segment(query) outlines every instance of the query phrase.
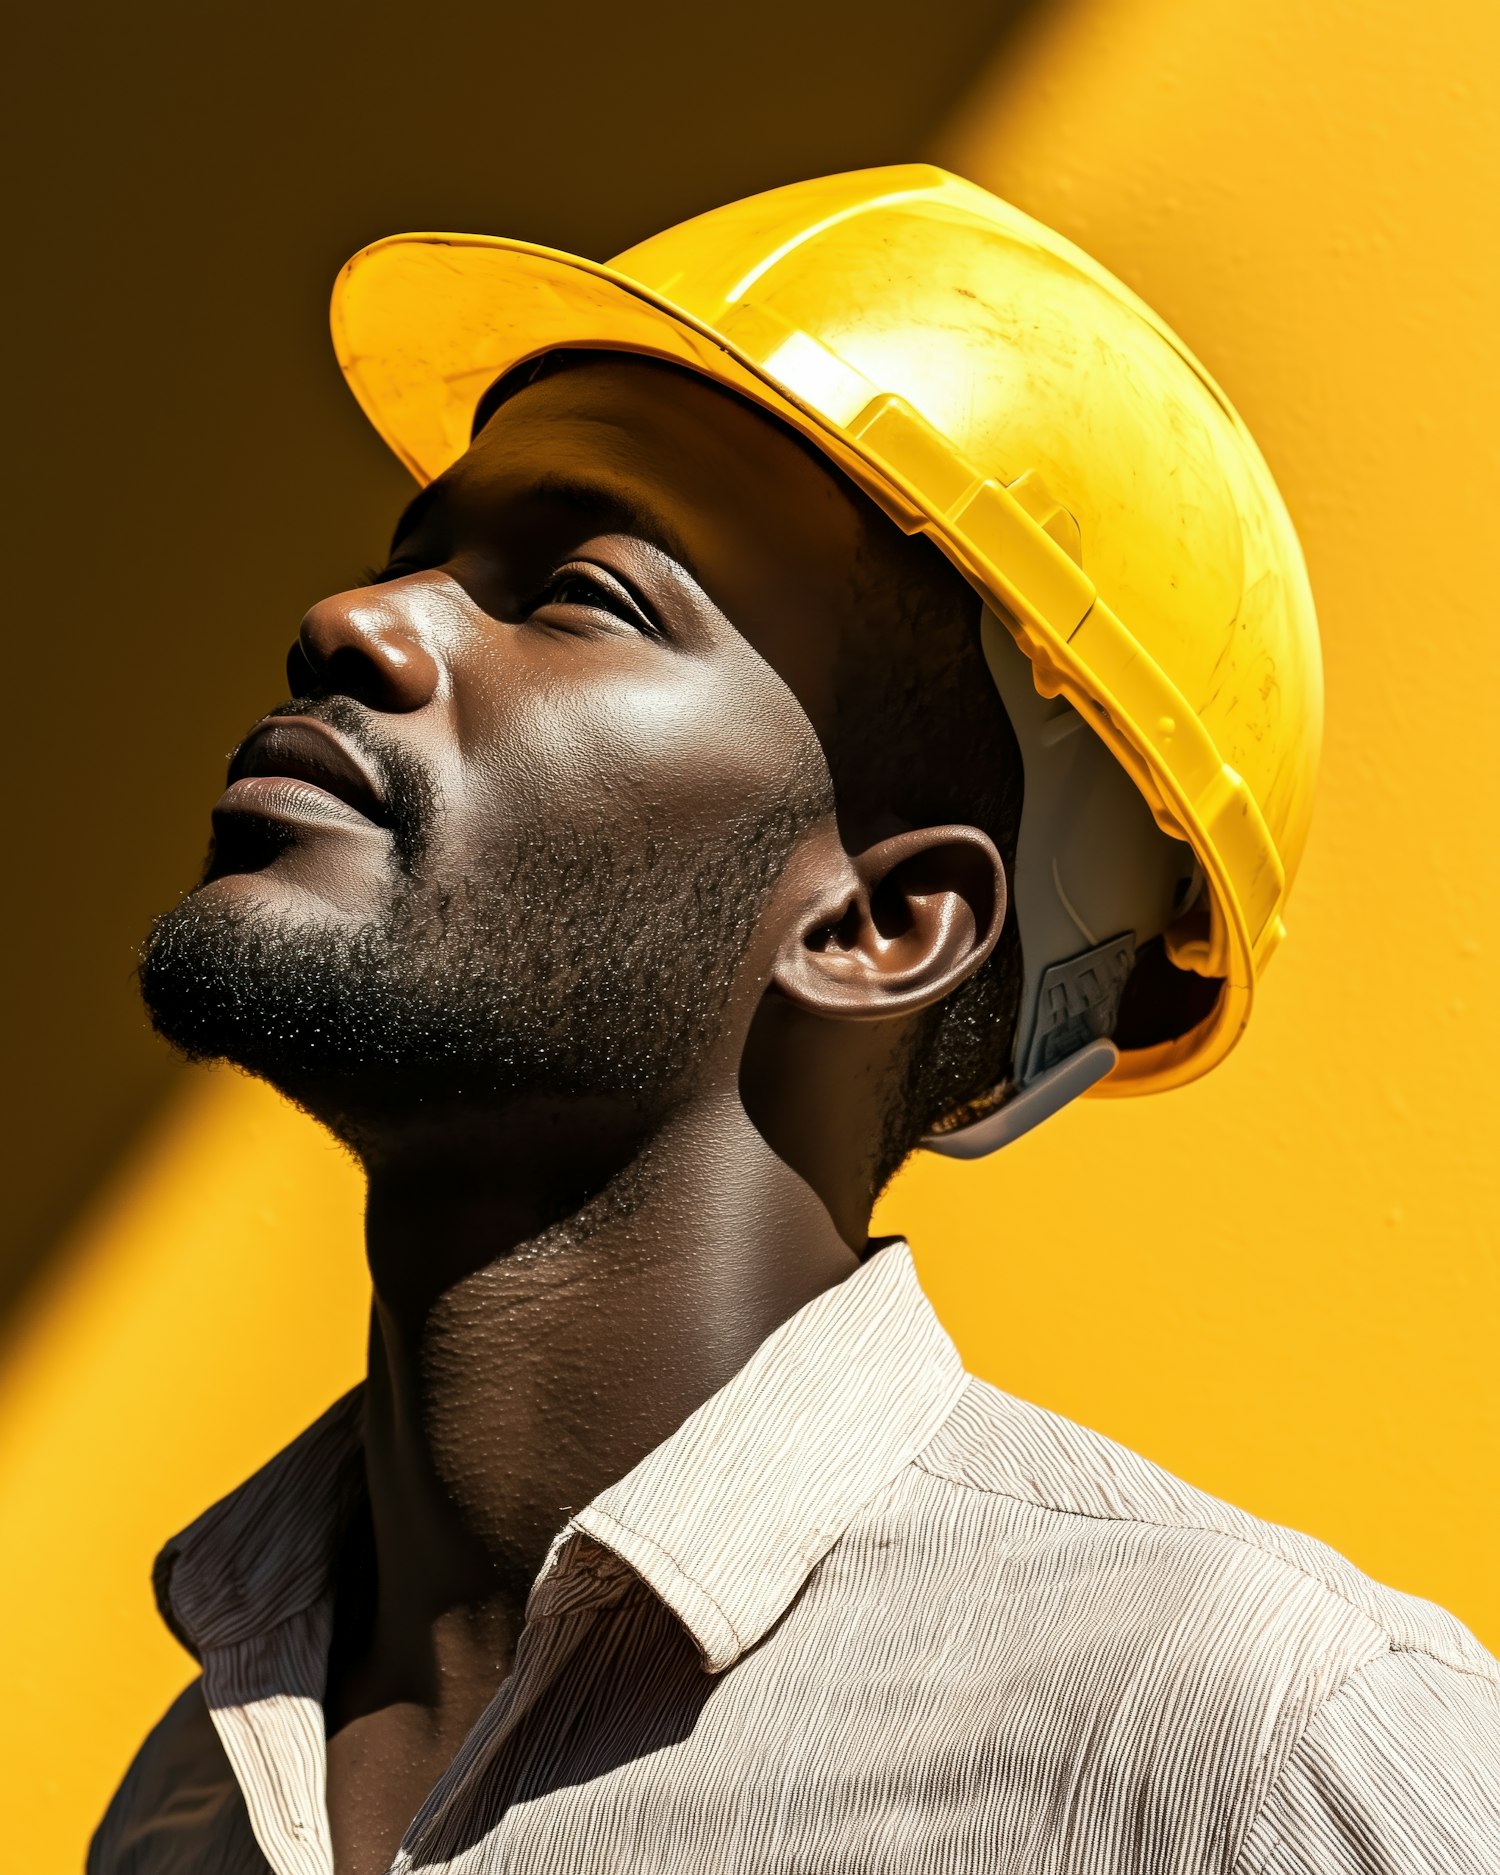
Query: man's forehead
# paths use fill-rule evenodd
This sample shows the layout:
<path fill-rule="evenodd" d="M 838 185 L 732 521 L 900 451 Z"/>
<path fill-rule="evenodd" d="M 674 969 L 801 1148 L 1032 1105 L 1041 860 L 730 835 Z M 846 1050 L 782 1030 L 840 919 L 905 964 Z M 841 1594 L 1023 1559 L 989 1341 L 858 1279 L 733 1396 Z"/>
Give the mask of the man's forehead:
<path fill-rule="evenodd" d="M 779 424 L 748 401 L 696 373 L 652 359 L 623 353 L 559 352 L 540 362 L 539 376 L 515 385 L 492 411 L 476 436 L 470 454 L 499 455 L 533 447 L 543 437 L 547 447 L 623 469 L 647 469 L 663 477 L 692 473 L 704 458 L 725 469 L 742 459 L 747 445 L 756 453 L 776 456 L 789 444 Z"/>
<path fill-rule="evenodd" d="M 632 356 L 585 353 L 510 392 L 489 415 L 466 454 L 408 506 L 397 533 L 410 532 L 429 509 L 450 504 L 536 504 L 571 510 L 606 530 L 632 533 L 668 553 L 696 577 L 707 545 L 704 531 L 717 525 L 842 566 L 857 545 L 861 529 L 857 493 L 843 476 L 747 401 L 679 368 Z"/>

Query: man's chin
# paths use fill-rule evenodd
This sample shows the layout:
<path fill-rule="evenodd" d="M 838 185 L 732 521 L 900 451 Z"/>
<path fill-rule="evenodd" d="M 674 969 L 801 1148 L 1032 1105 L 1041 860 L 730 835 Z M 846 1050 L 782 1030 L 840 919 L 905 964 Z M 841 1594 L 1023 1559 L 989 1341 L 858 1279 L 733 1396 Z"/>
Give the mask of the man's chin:
<path fill-rule="evenodd" d="M 270 1081 L 321 1117 L 432 1120 L 436 1114 L 494 1112 L 519 1100 L 605 1100 L 645 1113 L 676 1100 L 714 1043 L 756 913 L 798 823 L 787 808 L 746 841 L 743 831 L 690 857 L 665 848 L 625 862 L 601 834 L 557 833 L 489 863 L 475 857 L 457 881 L 384 880 L 363 842 L 345 844 L 340 865 L 301 871 L 312 847 L 289 850 L 268 864 L 223 871 L 221 854 L 204 884 L 152 927 L 139 970 L 143 998 L 159 1034 L 194 1060 L 224 1059 Z"/>
<path fill-rule="evenodd" d="M 141 953 L 138 976 L 143 1001 L 156 1033 L 191 1061 L 227 1061 L 281 1084 L 320 1032 L 329 1041 L 328 1004 L 342 1004 L 340 1027 L 350 1031 L 358 1027 L 346 1004 L 357 983 L 358 937 L 306 903 L 306 895 L 258 872 L 211 875 L 152 925 Z"/>
<path fill-rule="evenodd" d="M 257 873 L 211 877 L 153 925 L 141 952 L 138 985 L 157 1035 L 191 1061 L 229 1063 L 267 1081 L 344 1135 L 362 1113 L 387 1121 L 400 1109 L 439 1106 L 457 1090 L 483 1088 L 504 1046 L 484 1046 L 486 1030 L 473 1011 L 454 1013 L 458 995 L 482 974 L 477 960 L 466 954 L 457 983 L 446 985 L 432 955 L 405 942 L 398 915 L 356 922 L 296 891 L 286 893 Z"/>

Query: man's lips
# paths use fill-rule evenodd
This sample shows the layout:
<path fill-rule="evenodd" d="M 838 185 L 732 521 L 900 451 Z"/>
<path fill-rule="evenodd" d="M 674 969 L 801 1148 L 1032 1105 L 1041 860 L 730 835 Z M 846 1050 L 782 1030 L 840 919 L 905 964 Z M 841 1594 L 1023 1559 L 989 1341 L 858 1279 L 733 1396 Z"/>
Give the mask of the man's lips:
<path fill-rule="evenodd" d="M 268 718 L 255 728 L 236 751 L 230 763 L 227 787 L 214 812 L 245 811 L 271 814 L 278 818 L 302 818 L 308 809 L 318 818 L 347 818 L 347 810 L 382 827 L 389 824 L 389 814 L 383 793 L 359 758 L 335 731 L 313 718 L 289 716 Z M 325 797 L 326 814 L 320 811 L 318 795 Z"/>

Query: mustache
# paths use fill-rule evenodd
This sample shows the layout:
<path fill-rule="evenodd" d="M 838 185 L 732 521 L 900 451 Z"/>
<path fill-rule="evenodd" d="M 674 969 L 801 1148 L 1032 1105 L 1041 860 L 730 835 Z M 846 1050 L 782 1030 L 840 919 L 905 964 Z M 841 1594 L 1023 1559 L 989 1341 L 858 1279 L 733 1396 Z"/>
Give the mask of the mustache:
<path fill-rule="evenodd" d="M 383 794 L 397 860 L 406 874 L 415 875 L 430 843 L 439 801 L 439 789 L 429 769 L 408 750 L 389 741 L 375 730 L 370 710 L 344 694 L 294 697 L 266 712 L 265 720 L 294 715 L 315 720 L 338 732 L 370 766 Z"/>

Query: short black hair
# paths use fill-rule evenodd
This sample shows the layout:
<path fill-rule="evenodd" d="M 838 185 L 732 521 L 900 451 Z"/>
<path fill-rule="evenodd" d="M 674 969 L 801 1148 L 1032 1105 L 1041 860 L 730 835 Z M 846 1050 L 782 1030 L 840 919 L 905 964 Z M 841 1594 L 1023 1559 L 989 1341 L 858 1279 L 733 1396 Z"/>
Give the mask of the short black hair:
<path fill-rule="evenodd" d="M 931 541 L 909 536 L 866 501 L 862 548 L 856 568 L 862 602 L 835 669 L 836 711 L 827 754 L 841 815 L 887 812 L 914 826 L 959 822 L 977 826 L 992 837 L 1012 881 L 1023 796 L 1023 763 L 1017 740 L 985 659 L 981 638 L 982 598 Z M 1012 892 L 997 947 L 973 976 L 917 1019 L 888 1089 L 872 1167 L 874 1190 L 881 1189 L 924 1136 L 953 1116 L 978 1117 L 1009 1073 L 1024 974 Z"/>

